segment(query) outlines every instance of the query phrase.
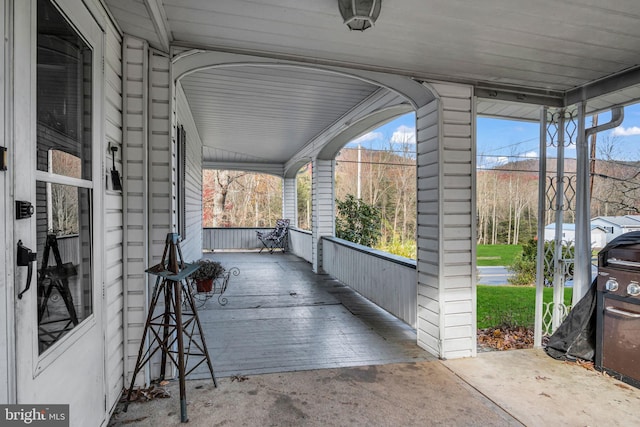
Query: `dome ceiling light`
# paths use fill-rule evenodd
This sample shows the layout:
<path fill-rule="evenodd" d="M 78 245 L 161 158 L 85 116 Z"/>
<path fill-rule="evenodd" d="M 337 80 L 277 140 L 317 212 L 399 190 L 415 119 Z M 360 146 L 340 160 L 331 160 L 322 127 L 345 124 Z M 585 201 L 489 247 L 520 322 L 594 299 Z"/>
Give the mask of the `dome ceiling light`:
<path fill-rule="evenodd" d="M 373 26 L 379 16 L 381 8 L 381 0 L 338 0 L 340 12 L 344 20 L 344 22 L 351 30 L 362 31 Z"/>

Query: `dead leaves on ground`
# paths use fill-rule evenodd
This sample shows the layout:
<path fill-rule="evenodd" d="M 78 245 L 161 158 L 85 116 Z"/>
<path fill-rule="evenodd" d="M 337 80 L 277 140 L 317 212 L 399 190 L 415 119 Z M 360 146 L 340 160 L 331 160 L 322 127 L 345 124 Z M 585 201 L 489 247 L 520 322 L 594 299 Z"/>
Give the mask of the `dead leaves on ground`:
<path fill-rule="evenodd" d="M 500 351 L 507 350 L 533 348 L 534 336 L 533 330 L 522 327 L 500 327 L 498 328 L 478 329 L 478 342 L 480 346 L 491 349 Z"/>
<path fill-rule="evenodd" d="M 121 402 L 127 402 L 127 400 L 130 402 L 143 401 L 141 402 L 148 401 L 158 398 L 170 398 L 171 396 L 169 392 L 163 386 L 157 387 L 154 385 L 149 386 L 151 387 L 145 388 L 137 388 L 132 391 L 130 400 L 128 397 L 129 393 L 128 389 L 124 389 L 121 399 L 120 398 Z M 166 385 L 167 381 L 160 384 L 162 385 Z"/>
<path fill-rule="evenodd" d="M 569 361 L 565 361 L 565 363 L 576 365 L 583 368 L 591 371 L 595 371 L 594 362 L 580 359 L 574 359 L 576 360 Z"/>

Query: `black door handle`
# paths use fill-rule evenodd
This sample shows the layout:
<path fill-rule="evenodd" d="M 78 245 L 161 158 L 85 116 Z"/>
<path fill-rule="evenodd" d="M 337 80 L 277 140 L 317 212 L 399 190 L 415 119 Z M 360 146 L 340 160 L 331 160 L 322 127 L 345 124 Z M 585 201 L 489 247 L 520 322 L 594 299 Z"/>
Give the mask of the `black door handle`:
<path fill-rule="evenodd" d="M 18 246 L 17 255 L 17 266 L 24 266 L 28 267 L 27 276 L 27 281 L 25 289 L 18 294 L 18 298 L 22 299 L 23 294 L 30 288 L 33 272 L 33 264 L 37 259 L 37 254 L 30 249 L 23 245 L 22 241 L 19 239 L 17 246 Z"/>

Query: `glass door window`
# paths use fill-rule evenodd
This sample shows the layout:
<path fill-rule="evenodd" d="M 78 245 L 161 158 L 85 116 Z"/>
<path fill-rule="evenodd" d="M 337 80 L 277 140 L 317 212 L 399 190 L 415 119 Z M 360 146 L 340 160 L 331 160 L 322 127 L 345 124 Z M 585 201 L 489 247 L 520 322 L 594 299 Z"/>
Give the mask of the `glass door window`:
<path fill-rule="evenodd" d="M 38 332 L 40 353 L 44 352 L 86 319 L 93 314 L 92 241 L 92 199 L 93 195 L 92 162 L 92 50 L 49 0 L 38 0 L 37 73 L 37 129 L 36 220 L 38 267 Z"/>

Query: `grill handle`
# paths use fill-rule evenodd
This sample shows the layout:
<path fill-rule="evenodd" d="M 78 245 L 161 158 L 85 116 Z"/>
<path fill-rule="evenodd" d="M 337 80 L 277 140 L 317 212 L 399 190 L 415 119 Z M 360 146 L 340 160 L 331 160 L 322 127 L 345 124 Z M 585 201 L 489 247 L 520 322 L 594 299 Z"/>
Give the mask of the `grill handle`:
<path fill-rule="evenodd" d="M 607 264 L 623 266 L 636 268 L 640 268 L 640 262 L 637 262 L 625 260 L 621 260 L 616 258 L 610 258 L 606 260 Z"/>
<path fill-rule="evenodd" d="M 640 318 L 640 313 L 637 313 L 619 309 L 611 306 L 607 306 L 605 311 L 612 313 L 632 318 Z"/>

